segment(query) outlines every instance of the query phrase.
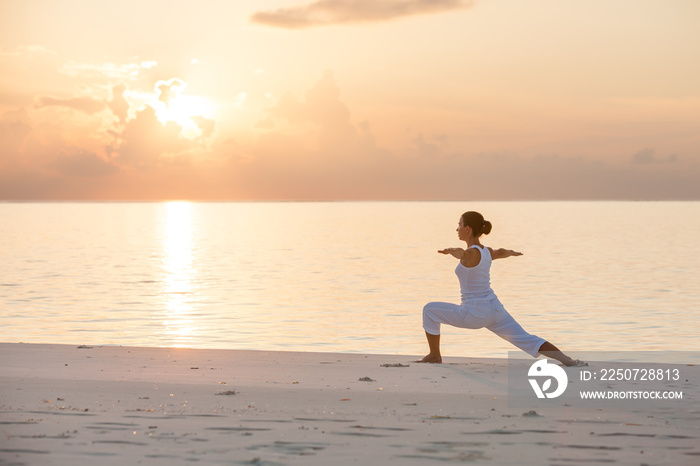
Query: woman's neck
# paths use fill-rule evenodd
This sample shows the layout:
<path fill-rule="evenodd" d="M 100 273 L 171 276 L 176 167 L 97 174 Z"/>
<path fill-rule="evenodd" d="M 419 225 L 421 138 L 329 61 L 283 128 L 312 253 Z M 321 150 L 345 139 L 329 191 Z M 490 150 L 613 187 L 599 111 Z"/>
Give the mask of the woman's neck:
<path fill-rule="evenodd" d="M 468 247 L 470 247 L 474 245 L 480 246 L 484 246 L 480 243 L 479 238 L 475 238 L 471 237 L 466 240 Z"/>

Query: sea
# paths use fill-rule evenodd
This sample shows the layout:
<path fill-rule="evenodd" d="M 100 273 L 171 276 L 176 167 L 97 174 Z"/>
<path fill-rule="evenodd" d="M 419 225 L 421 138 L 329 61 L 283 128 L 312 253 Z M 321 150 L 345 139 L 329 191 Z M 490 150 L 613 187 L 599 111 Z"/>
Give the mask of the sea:
<path fill-rule="evenodd" d="M 491 285 L 507 309 L 526 330 L 542 337 L 575 356 L 577 351 L 692 352 L 699 349 L 700 334 L 700 202 L 585 201 L 537 202 L 459 202 L 0 202 L 0 342 L 174 347 L 417 355 L 428 353 L 421 319 L 423 306 L 430 301 L 460 302 L 459 284 L 454 272 L 458 260 L 438 253 L 438 249 L 461 246 L 456 230 L 460 215 L 466 210 L 478 210 L 494 225 L 490 235 L 482 237 L 483 245 L 519 250 L 523 255 L 493 262 Z M 442 326 L 443 357 L 505 357 L 515 348 L 486 329 L 470 330 Z"/>

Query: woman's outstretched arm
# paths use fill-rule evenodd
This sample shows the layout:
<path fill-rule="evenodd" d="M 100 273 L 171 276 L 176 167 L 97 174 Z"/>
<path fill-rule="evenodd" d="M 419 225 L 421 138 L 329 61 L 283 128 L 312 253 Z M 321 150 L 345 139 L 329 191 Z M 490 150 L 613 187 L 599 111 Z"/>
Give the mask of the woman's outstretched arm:
<path fill-rule="evenodd" d="M 497 259 L 510 257 L 514 256 L 518 256 L 522 255 L 522 253 L 516 251 L 504 249 L 502 248 L 493 250 L 495 249 L 488 248 L 491 252 L 492 259 Z"/>
<path fill-rule="evenodd" d="M 462 259 L 464 255 L 465 251 L 463 248 L 447 248 L 445 249 L 437 251 L 442 254 L 451 255 L 458 259 Z"/>

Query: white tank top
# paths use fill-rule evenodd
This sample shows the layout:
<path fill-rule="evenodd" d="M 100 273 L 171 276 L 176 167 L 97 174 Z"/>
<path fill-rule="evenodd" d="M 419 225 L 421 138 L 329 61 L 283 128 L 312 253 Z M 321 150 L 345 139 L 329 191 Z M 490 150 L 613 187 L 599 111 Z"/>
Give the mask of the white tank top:
<path fill-rule="evenodd" d="M 490 268 L 492 263 L 492 259 L 489 249 L 483 246 L 474 245 L 469 248 L 475 248 L 479 249 L 481 256 L 480 262 L 474 267 L 465 267 L 460 260 L 455 271 L 460 283 L 462 305 L 469 301 L 497 298 L 490 285 Z"/>

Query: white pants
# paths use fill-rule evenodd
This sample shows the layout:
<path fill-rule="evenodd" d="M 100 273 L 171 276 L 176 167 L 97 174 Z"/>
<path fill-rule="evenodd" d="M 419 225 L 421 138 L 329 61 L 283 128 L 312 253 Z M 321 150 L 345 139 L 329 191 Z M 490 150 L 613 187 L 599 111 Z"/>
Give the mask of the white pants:
<path fill-rule="evenodd" d="M 532 356 L 536 357 L 545 340 L 541 338 L 526 332 L 505 309 L 498 299 L 494 298 L 489 300 L 475 301 L 462 305 L 440 302 L 431 302 L 424 306 L 423 313 L 423 327 L 428 334 L 440 335 L 440 323 L 448 324 L 456 327 L 473 329 L 486 328 L 494 333 Z"/>

